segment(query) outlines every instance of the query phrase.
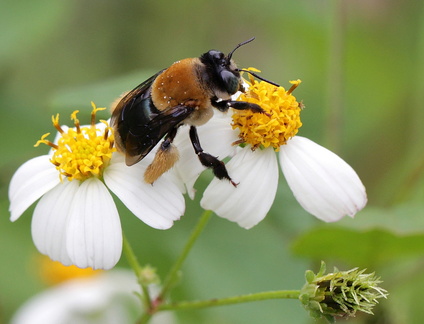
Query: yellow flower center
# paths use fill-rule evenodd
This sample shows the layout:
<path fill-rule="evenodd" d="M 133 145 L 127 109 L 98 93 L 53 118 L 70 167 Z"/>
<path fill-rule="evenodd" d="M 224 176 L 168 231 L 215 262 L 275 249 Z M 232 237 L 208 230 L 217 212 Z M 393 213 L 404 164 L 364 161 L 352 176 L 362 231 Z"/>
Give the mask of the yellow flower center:
<path fill-rule="evenodd" d="M 37 146 L 41 143 L 51 146 L 54 151 L 51 161 L 59 172 L 61 180 L 63 175 L 70 181 L 74 179 L 82 181 L 92 177 L 101 177 L 104 169 L 108 165 L 114 151 L 115 152 L 113 131 L 106 121 L 100 120 L 106 126 L 103 132 L 97 127 L 95 122 L 97 111 L 104 110 L 107 108 L 98 108 L 92 102 L 91 124 L 85 127 L 81 127 L 76 114 L 80 111 L 75 111 L 71 114 L 71 118 L 74 122 L 75 128 L 69 128 L 66 133 L 61 127 L 59 123 L 59 114 L 51 118 L 54 126 L 61 134 L 57 144 L 51 142 L 45 139 L 50 133 L 43 135 L 39 141 L 34 145 Z"/>
<path fill-rule="evenodd" d="M 93 277 L 103 272 L 102 270 L 94 270 L 91 268 L 86 268 L 82 269 L 77 267 L 73 265 L 69 266 L 63 266 L 60 262 L 56 261 L 52 261 L 49 257 L 43 255 L 37 258 L 37 264 L 39 272 L 40 277 L 46 284 L 51 285 L 55 285 L 72 279 L 81 278 L 86 278 Z"/>
<path fill-rule="evenodd" d="M 235 110 L 232 117 L 233 121 L 232 128 L 240 130 L 240 140 L 235 144 L 250 144 L 253 150 L 259 147 L 263 148 L 272 147 L 277 151 L 279 151 L 280 146 L 285 144 L 291 138 L 297 134 L 298 130 L 302 125 L 300 118 L 300 113 L 302 106 L 291 93 L 300 84 L 301 80 L 291 81 L 292 87 L 287 91 L 282 87 L 278 87 L 263 81 L 258 82 L 250 75 L 249 88 L 246 93 L 241 94 L 237 100 L 254 103 L 261 107 L 266 113 L 254 113 L 249 110 Z"/>

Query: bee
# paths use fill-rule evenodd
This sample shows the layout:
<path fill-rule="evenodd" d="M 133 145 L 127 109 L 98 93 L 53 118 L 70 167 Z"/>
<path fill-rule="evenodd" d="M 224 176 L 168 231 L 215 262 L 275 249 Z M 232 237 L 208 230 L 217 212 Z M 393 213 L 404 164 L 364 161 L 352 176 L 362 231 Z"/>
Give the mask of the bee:
<path fill-rule="evenodd" d="M 238 69 L 232 58 L 233 53 L 240 47 L 255 40 L 252 38 L 237 45 L 227 56 L 216 50 L 210 50 L 197 58 L 188 58 L 175 62 L 169 67 L 160 71 L 123 96 L 113 108 L 111 122 L 115 134 L 117 150 L 125 153 L 125 161 L 128 166 L 134 165 L 140 161 L 163 139 L 159 146 L 152 163 L 148 166 L 144 174 L 144 180 L 151 184 L 174 165 L 179 158 L 178 150 L 173 143 L 179 127 L 185 124 L 190 126 L 189 135 L 195 153 L 203 166 L 212 169 L 214 175 L 219 179 L 227 179 L 234 187 L 238 186 L 230 177 L 223 162 L 216 157 L 203 151 L 198 136 L 196 127 L 205 124 L 213 115 L 213 108 L 225 112 L 230 108 L 241 110 L 249 110 L 259 113 L 266 113 L 259 105 L 251 103 L 231 100 L 231 96 L 238 91 L 244 91 L 242 80 L 239 72 L 244 71 L 272 84 L 278 85 L 259 77 L 251 71 Z"/>

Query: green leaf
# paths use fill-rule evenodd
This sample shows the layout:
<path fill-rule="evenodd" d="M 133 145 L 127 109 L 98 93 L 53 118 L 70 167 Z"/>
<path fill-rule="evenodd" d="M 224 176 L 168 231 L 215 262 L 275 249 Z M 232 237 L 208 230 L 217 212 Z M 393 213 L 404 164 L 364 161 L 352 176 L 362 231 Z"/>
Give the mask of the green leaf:
<path fill-rule="evenodd" d="M 424 233 L 424 204 L 420 203 L 409 203 L 387 208 L 367 207 L 354 218 L 345 218 L 336 224 L 351 229 L 361 230 L 378 229 L 384 229 L 399 235 L 406 234 L 420 234 Z"/>
<path fill-rule="evenodd" d="M 318 259 L 323 259 L 334 258 L 348 263 L 357 266 L 369 268 L 374 267 L 397 258 L 409 256 L 419 256 L 423 254 L 424 250 L 424 234 L 399 235 L 384 229 L 358 230 L 332 226 L 316 228 L 299 237 L 292 246 L 293 251 L 298 255 Z"/>

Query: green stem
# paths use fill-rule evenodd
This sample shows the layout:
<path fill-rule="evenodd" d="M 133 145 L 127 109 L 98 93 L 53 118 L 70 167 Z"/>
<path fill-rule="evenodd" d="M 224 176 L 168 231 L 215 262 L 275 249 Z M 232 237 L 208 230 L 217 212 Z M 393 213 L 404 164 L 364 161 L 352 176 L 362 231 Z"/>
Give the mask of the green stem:
<path fill-rule="evenodd" d="M 274 299 L 298 299 L 300 294 L 300 290 L 284 290 L 282 291 L 275 291 L 255 293 L 245 295 L 235 296 L 219 299 L 213 299 L 201 301 L 185 301 L 167 304 L 160 305 L 157 309 L 158 311 L 169 310 L 179 310 L 196 309 L 208 307 L 221 306 L 244 303 L 249 302 L 265 300 Z"/>
<path fill-rule="evenodd" d="M 138 324 L 144 324 L 148 323 L 148 322 L 152 316 L 152 314 L 146 312 L 145 314 L 144 312 L 140 319 L 137 323 Z"/>
<path fill-rule="evenodd" d="M 184 262 L 192 248 L 197 239 L 202 232 L 209 220 L 212 214 L 212 211 L 204 211 L 198 222 L 196 226 L 192 232 L 182 252 L 170 270 L 164 281 L 161 293 L 156 300 L 157 302 L 163 301 L 171 289 L 177 281 L 179 272 Z M 139 320 L 137 324 L 144 324 L 148 323 L 154 312 L 158 311 L 160 308 L 160 306 L 154 308 L 151 302 L 147 309 L 148 311 L 144 313 Z"/>
<path fill-rule="evenodd" d="M 198 222 L 196 226 L 192 232 L 182 252 L 179 257 L 174 264 L 164 281 L 162 290 L 159 299 L 162 300 L 164 299 L 177 280 L 178 279 L 178 275 L 183 263 L 184 262 L 197 239 L 202 232 L 209 220 L 212 214 L 212 211 L 204 211 Z"/>
<path fill-rule="evenodd" d="M 143 297 L 142 299 L 144 303 L 145 308 L 148 309 L 148 310 L 152 308 L 152 304 L 150 294 L 147 285 L 145 285 L 141 277 L 140 277 L 142 273 L 143 268 L 142 267 L 139 263 L 135 254 L 129 242 L 124 234 L 123 235 L 123 252 L 130 266 L 134 272 L 138 281 L 138 282 L 141 287 L 143 293 Z"/>

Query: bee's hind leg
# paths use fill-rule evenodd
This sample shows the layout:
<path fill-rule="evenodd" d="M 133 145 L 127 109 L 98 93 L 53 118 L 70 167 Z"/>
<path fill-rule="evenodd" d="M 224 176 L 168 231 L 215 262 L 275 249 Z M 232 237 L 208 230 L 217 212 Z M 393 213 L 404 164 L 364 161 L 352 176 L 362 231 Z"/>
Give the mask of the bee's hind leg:
<path fill-rule="evenodd" d="M 148 183 L 153 184 L 161 175 L 167 171 L 178 161 L 179 157 L 179 153 L 177 148 L 172 143 L 177 133 L 178 127 L 174 127 L 168 134 L 162 142 L 158 149 L 156 153 L 153 161 L 147 168 L 144 174 L 144 180 Z"/>

